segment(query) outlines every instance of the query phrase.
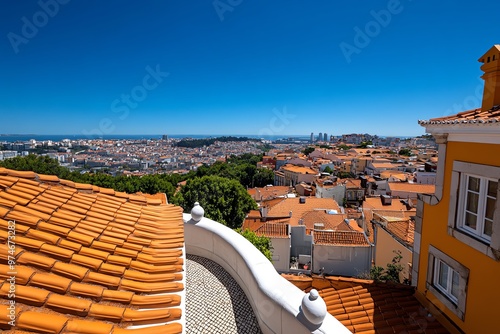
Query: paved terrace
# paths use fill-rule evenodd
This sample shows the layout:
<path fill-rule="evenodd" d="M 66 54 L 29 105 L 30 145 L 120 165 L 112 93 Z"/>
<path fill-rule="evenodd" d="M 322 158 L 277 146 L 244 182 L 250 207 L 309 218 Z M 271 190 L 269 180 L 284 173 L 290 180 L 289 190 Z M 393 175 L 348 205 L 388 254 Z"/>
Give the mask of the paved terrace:
<path fill-rule="evenodd" d="M 191 255 L 187 255 L 186 264 L 186 333 L 227 333 L 258 334 L 262 333 L 259 326 L 250 304 L 243 291 L 237 283 L 221 266 L 214 262 L 202 257 Z"/>

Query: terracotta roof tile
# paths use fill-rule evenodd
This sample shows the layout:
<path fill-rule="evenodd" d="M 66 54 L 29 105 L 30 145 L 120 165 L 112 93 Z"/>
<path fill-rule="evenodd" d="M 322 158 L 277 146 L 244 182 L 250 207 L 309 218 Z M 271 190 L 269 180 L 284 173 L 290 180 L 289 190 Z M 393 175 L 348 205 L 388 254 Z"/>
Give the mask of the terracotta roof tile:
<path fill-rule="evenodd" d="M 367 238 L 363 232 L 355 231 L 328 231 L 316 230 L 313 232 L 314 240 L 314 244 L 325 245 L 350 246 L 371 246 Z"/>
<path fill-rule="evenodd" d="M 16 322 L 16 326 L 24 330 L 29 330 L 37 332 L 46 333 L 60 333 L 63 328 L 66 324 L 68 320 L 67 316 L 48 314 L 43 314 L 35 312 L 29 311 L 25 311 L 20 314 Z"/>
<path fill-rule="evenodd" d="M 70 319 L 66 325 L 63 333 L 66 334 L 66 333 L 93 334 L 110 334 L 113 330 L 113 324 L 106 324 L 102 322 L 89 321 L 77 319 Z"/>
<path fill-rule="evenodd" d="M 327 278 L 287 275 L 282 275 L 295 285 L 307 292 L 313 288 L 317 289 L 327 306 L 327 311 L 354 333 L 412 333 L 412 330 L 416 333 L 449 333 L 434 317 L 427 316 L 428 312 L 418 301 L 414 295 L 416 288 L 404 285 L 385 283 L 378 283 L 368 280 L 340 277 L 325 277 Z"/>
<path fill-rule="evenodd" d="M 39 287 L 51 291 L 64 294 L 68 289 L 71 283 L 71 279 L 64 278 L 54 274 L 40 273 L 35 273 L 31 278 L 29 284 L 32 286 Z"/>
<path fill-rule="evenodd" d="M 104 287 L 95 285 L 85 284 L 77 282 L 73 282 L 70 286 L 69 291 L 71 294 L 79 296 L 89 297 L 97 299 L 101 298 L 105 289 Z"/>
<path fill-rule="evenodd" d="M 23 252 L 17 259 L 16 263 L 19 264 L 24 264 L 42 268 L 43 269 L 50 269 L 56 262 L 56 260 L 49 257 L 44 256 L 33 253 L 27 252 Z"/>
<path fill-rule="evenodd" d="M 423 126 L 442 125 L 450 125 L 473 124 L 478 125 L 496 123 L 500 122 L 500 106 L 495 106 L 489 110 L 481 110 L 481 108 L 478 108 L 465 111 L 453 115 L 425 120 L 419 120 L 418 123 Z"/>
<path fill-rule="evenodd" d="M 8 323 L 9 319 L 0 316 L 0 329 L 18 332 L 99 334 L 104 333 L 182 333 L 182 325 L 176 323 L 162 324 L 179 319 L 182 311 L 174 306 L 180 306 L 181 296 L 175 293 L 183 290 L 183 232 L 182 209 L 165 203 L 159 197 L 157 202 L 141 194 L 131 195 L 89 185 L 76 183 L 45 175 L 38 175 L 32 172 L 19 172 L 0 168 L 0 242 L 0 257 L 5 264 L 10 251 L 5 242 L 8 237 L 9 221 L 14 220 L 16 224 L 16 248 L 14 254 L 16 258 L 17 310 L 16 326 L 12 328 Z M 9 278 L 10 267 L 0 263 L 0 279 Z M 0 300 L 8 302 L 6 282 L 0 287 Z M 140 324 L 153 325 L 142 330 L 126 327 Z"/>

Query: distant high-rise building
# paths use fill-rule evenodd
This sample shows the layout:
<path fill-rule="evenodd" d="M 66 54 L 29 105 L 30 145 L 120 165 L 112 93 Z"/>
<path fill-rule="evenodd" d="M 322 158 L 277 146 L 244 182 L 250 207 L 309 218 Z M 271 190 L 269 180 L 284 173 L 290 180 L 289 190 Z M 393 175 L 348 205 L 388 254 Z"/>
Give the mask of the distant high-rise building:
<path fill-rule="evenodd" d="M 311 142 L 314 142 L 314 134 L 315 133 L 311 132 L 310 139 Z"/>
<path fill-rule="evenodd" d="M 162 135 L 162 140 L 168 140 L 168 135 Z"/>
<path fill-rule="evenodd" d="M 322 133 L 319 133 L 318 137 L 318 141 L 322 141 L 323 139 Z"/>
<path fill-rule="evenodd" d="M 325 142 L 329 141 L 328 140 L 328 136 L 327 133 L 324 133 L 323 140 Z"/>
<path fill-rule="evenodd" d="M 330 135 L 330 142 L 334 142 L 334 136 L 332 135 Z"/>

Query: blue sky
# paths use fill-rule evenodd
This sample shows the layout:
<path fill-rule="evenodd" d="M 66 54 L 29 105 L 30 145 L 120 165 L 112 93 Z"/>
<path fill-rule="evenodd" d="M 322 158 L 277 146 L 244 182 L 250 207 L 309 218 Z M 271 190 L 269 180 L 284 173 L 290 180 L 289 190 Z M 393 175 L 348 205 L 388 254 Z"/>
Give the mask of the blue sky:
<path fill-rule="evenodd" d="M 63 134 L 216 134 L 306 135 L 321 132 L 337 135 L 345 133 L 368 133 L 382 135 L 414 136 L 425 133 L 416 121 L 445 115 L 480 106 L 482 87 L 478 58 L 492 46 L 500 43 L 500 28 L 494 14 L 500 12 L 500 3 L 495 1 L 426 1 L 422 0 L 358 1 L 303 1 L 217 0 L 179 1 L 51 0 L 29 1 L 5 0 L 0 15 L 0 133 Z"/>

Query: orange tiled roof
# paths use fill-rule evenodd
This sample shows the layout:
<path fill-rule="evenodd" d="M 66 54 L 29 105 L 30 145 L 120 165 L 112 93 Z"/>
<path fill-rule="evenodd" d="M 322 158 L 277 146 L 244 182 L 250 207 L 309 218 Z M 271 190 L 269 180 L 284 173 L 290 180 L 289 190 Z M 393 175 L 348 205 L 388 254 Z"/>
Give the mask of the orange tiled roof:
<path fill-rule="evenodd" d="M 319 172 L 309 167 L 305 167 L 288 164 L 280 168 L 283 170 L 289 171 L 291 172 L 301 174 L 310 174 L 315 175 L 319 174 Z"/>
<path fill-rule="evenodd" d="M 339 206 L 336 201 L 331 198 L 324 198 L 308 197 L 305 199 L 305 203 L 300 203 L 300 198 L 287 198 L 282 200 L 274 206 L 269 208 L 268 213 L 268 217 L 288 217 L 291 211 L 293 216 L 290 219 L 290 224 L 293 226 L 299 225 L 298 224 L 299 219 L 303 217 L 305 213 L 319 209 L 335 210 L 340 213 L 341 212 Z"/>
<path fill-rule="evenodd" d="M 387 228 L 391 233 L 404 242 L 413 248 L 414 241 L 414 237 L 415 225 L 413 220 L 409 220 L 406 221 L 391 222 L 387 224 Z"/>
<path fill-rule="evenodd" d="M 403 243 L 413 248 L 414 240 L 415 223 L 412 217 L 417 213 L 414 211 L 397 211 L 377 210 L 373 210 L 373 218 L 380 221 L 384 222 L 382 225 L 394 236 L 398 239 Z"/>
<path fill-rule="evenodd" d="M 322 223 L 325 230 L 350 230 L 349 226 L 343 221 L 348 217 L 344 214 L 329 214 L 323 210 L 313 210 L 305 213 L 302 218 L 304 224 L 307 230 L 311 230 L 314 229 L 314 223 Z"/>
<path fill-rule="evenodd" d="M 255 230 L 255 233 L 258 235 L 265 236 L 271 238 L 288 238 L 290 237 L 288 233 L 288 224 L 278 223 L 265 223 Z"/>
<path fill-rule="evenodd" d="M 160 198 L 151 198 L 135 194 L 127 194 L 108 189 L 59 179 L 54 176 L 0 169 L 0 329 L 18 332 L 43 333 L 182 333 L 182 325 L 176 322 L 181 316 L 179 292 L 183 290 L 183 231 L 182 208 L 163 203 Z M 10 323 L 8 308 L 15 301 L 14 327 Z M 140 329 L 129 329 L 133 326 L 147 325 L 152 327 Z M 15 297 L 8 295 L 15 286 Z M 14 282 L 9 280 L 14 275 Z M 8 244 L 9 239 L 15 243 Z"/>
<path fill-rule="evenodd" d="M 267 187 L 257 188 L 252 188 L 247 190 L 247 191 L 252 198 L 257 201 L 274 199 L 275 198 L 284 196 L 291 192 L 291 191 L 290 187 L 286 186 L 265 186 Z"/>
<path fill-rule="evenodd" d="M 418 301 L 414 295 L 415 288 L 406 285 L 385 283 L 376 283 L 370 280 L 339 277 L 328 277 L 324 278 L 287 275 L 282 275 L 301 289 L 308 293 L 312 288 L 317 289 L 327 306 L 327 311 L 338 320 L 352 332 L 365 334 L 404 333 L 444 334 L 448 332 Z"/>
<path fill-rule="evenodd" d="M 362 189 L 361 186 L 361 179 L 358 179 L 348 178 L 341 181 L 345 181 L 346 187 L 348 189 Z"/>
<path fill-rule="evenodd" d="M 431 194 L 435 192 L 435 185 L 431 184 L 419 184 L 415 183 L 399 182 L 389 182 L 388 184 L 391 191 L 401 191 L 415 193 L 420 193 Z"/>
<path fill-rule="evenodd" d="M 477 125 L 500 122 L 500 106 L 496 105 L 492 109 L 483 111 L 481 108 L 478 108 L 465 111 L 453 115 L 425 120 L 419 120 L 418 123 L 423 126 L 430 125 L 445 125 L 468 124 L 477 124 Z"/>
<path fill-rule="evenodd" d="M 314 244 L 319 245 L 325 245 L 348 246 L 364 246 L 368 247 L 370 244 L 365 236 L 363 232 L 355 231 L 347 230 L 349 231 L 339 231 L 341 230 L 331 231 L 315 230 L 313 233 L 314 240 Z"/>

